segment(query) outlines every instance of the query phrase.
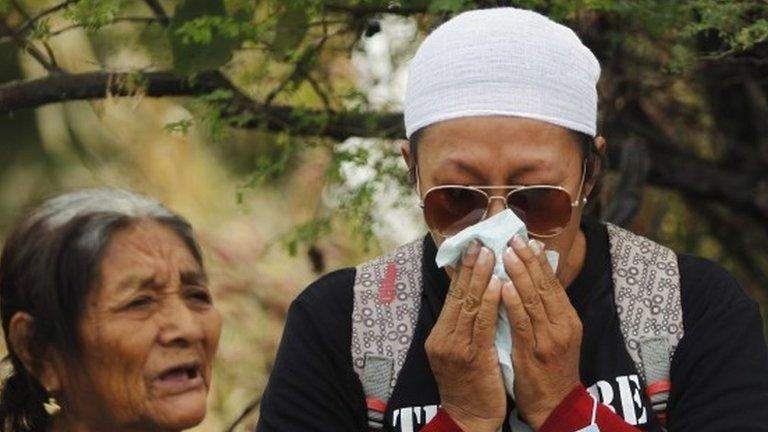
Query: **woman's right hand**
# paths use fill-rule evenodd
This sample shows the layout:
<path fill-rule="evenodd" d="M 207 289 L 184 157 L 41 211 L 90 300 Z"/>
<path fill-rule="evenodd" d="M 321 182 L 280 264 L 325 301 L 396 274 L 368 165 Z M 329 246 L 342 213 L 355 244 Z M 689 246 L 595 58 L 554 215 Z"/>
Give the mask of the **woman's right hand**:
<path fill-rule="evenodd" d="M 499 305 L 501 300 L 501 281 L 492 274 L 494 263 L 493 253 L 487 248 L 474 243 L 465 254 L 459 268 L 454 272 L 443 309 L 425 344 L 426 352 L 438 385 L 443 410 L 465 431 L 480 432 L 497 432 L 505 419 L 507 410 L 506 397 L 494 342 Z"/>

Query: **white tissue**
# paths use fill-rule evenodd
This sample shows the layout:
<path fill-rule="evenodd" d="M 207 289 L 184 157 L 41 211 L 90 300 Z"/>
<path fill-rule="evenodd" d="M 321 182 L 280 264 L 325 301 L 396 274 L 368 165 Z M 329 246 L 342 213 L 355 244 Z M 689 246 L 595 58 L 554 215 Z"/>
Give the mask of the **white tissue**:
<path fill-rule="evenodd" d="M 469 227 L 446 239 L 439 248 L 436 257 L 436 265 L 441 268 L 449 265 L 458 264 L 469 245 L 473 240 L 477 240 L 494 253 L 495 260 L 493 273 L 504 282 L 510 280 L 504 268 L 502 257 L 512 237 L 517 234 L 527 240 L 527 231 L 523 222 L 511 210 L 507 209 L 487 219 Z M 499 317 L 496 329 L 495 344 L 506 391 L 510 397 L 514 398 L 514 372 L 511 359 L 512 347 L 511 329 L 505 308 L 501 305 L 499 309 Z M 546 255 L 551 267 L 556 271 L 560 255 L 556 251 L 545 250 Z"/>

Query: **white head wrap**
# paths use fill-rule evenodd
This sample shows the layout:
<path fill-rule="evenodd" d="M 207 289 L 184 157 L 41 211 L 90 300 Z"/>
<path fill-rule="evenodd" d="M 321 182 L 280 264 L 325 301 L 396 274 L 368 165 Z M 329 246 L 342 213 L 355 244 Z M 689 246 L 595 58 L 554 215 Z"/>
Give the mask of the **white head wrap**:
<path fill-rule="evenodd" d="M 600 75 L 600 63 L 573 31 L 535 12 L 513 8 L 497 8 L 465 12 L 444 23 L 430 34 L 423 42 L 409 65 L 404 114 L 407 138 L 422 128 L 441 121 L 464 117 L 494 115 L 515 116 L 539 120 L 595 136 L 597 112 L 597 96 L 596 85 Z"/>

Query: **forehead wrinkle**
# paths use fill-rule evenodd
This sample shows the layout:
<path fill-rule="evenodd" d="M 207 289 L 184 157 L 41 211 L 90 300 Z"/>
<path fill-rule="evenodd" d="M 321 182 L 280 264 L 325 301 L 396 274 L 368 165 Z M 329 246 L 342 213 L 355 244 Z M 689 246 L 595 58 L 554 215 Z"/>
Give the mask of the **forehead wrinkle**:
<path fill-rule="evenodd" d="M 145 222 L 127 228 L 123 231 L 116 233 L 102 262 L 102 282 L 109 283 L 109 279 L 124 276 L 124 279 L 117 284 L 117 293 L 133 288 L 160 287 L 169 283 L 172 279 L 173 275 L 179 273 L 188 266 L 190 258 L 184 255 L 187 250 L 186 246 L 164 226 L 151 222 Z M 199 264 L 193 259 L 196 272 Z"/>

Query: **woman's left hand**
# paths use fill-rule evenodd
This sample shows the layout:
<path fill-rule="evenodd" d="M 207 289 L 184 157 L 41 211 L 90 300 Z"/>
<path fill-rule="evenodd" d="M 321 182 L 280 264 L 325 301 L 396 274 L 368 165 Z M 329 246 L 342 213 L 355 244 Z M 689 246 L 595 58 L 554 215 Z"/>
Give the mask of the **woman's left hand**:
<path fill-rule="evenodd" d="M 516 406 L 522 418 L 535 430 L 539 429 L 551 413 L 580 382 L 579 361 L 582 333 L 581 322 L 562 285 L 549 265 L 541 243 L 534 240 L 527 243 L 517 235 L 504 255 L 504 266 L 511 280 L 503 285 L 502 295 L 512 328 L 513 346 L 512 358 L 515 374 L 514 394 Z"/>

